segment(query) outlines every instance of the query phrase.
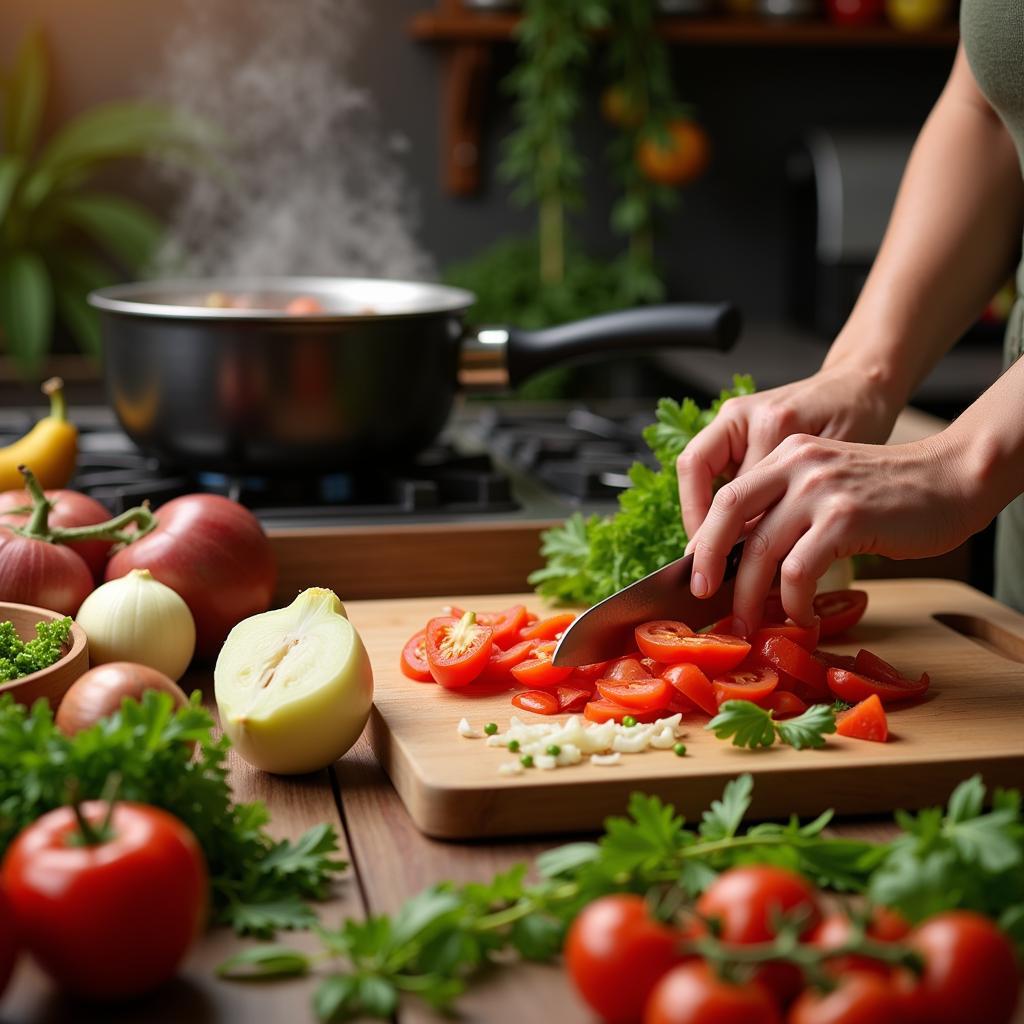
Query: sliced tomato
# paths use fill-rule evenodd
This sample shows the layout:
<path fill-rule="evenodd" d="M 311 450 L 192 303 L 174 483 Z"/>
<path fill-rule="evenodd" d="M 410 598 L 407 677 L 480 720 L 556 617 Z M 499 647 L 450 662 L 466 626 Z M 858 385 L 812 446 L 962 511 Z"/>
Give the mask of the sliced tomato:
<path fill-rule="evenodd" d="M 812 605 L 814 613 L 820 617 L 820 638 L 829 638 L 845 632 L 858 623 L 864 614 L 868 600 L 868 592 L 852 589 L 828 592 L 816 595 Z"/>
<path fill-rule="evenodd" d="M 921 698 L 927 691 L 931 681 L 926 673 L 918 680 L 901 679 L 884 681 L 870 678 L 850 670 L 830 668 L 827 673 L 828 685 L 833 694 L 848 703 L 857 704 L 874 694 L 878 696 L 882 704 L 888 704 Z"/>
<path fill-rule="evenodd" d="M 552 664 L 552 658 L 557 644 L 554 640 L 536 643 L 526 659 L 511 668 L 511 672 L 518 683 L 530 687 L 552 687 L 566 680 L 571 674 L 573 670 L 571 666 L 563 666 L 557 667 Z"/>
<path fill-rule="evenodd" d="M 682 663 L 670 667 L 664 671 L 663 677 L 680 695 L 702 711 L 713 716 L 718 713 L 718 707 L 713 687 L 705 673 L 694 664 Z"/>
<path fill-rule="evenodd" d="M 686 660 L 685 650 L 681 645 L 684 640 L 694 635 L 694 631 L 684 623 L 677 620 L 653 620 L 635 628 L 635 637 L 637 645 L 644 655 L 662 662 L 671 663 Z"/>
<path fill-rule="evenodd" d="M 601 697 L 628 708 L 643 711 L 666 708 L 669 702 L 671 688 L 666 680 L 658 677 L 652 677 L 647 679 L 624 681 L 604 679 L 597 681 L 597 690 Z"/>
<path fill-rule="evenodd" d="M 750 643 L 740 638 L 725 634 L 706 633 L 693 635 L 679 640 L 679 646 L 684 656 L 674 659 L 676 663 L 684 662 L 696 665 L 711 676 L 736 668 L 747 656 L 750 650 Z"/>
<path fill-rule="evenodd" d="M 879 742 L 886 742 L 888 738 L 888 729 L 886 715 L 880 699 L 876 692 L 850 709 L 839 713 L 836 718 L 836 732 L 840 735 L 848 737 Z"/>
<path fill-rule="evenodd" d="M 593 695 L 593 690 L 580 688 L 570 685 L 557 685 L 555 692 L 558 703 L 559 713 L 577 713 L 582 711 Z"/>
<path fill-rule="evenodd" d="M 514 694 L 512 698 L 512 704 L 522 710 L 543 715 L 553 715 L 559 713 L 559 702 L 557 697 L 548 691 L 540 690 L 529 690 Z"/>
<path fill-rule="evenodd" d="M 795 680 L 803 686 L 792 687 L 800 696 L 808 698 L 810 702 L 825 702 L 830 699 L 825 666 L 801 646 L 785 636 L 779 635 L 770 635 L 765 638 L 760 646 L 754 648 L 762 659 L 771 667 Z"/>
<path fill-rule="evenodd" d="M 828 668 L 837 668 L 849 670 L 855 670 L 857 665 L 853 656 L 817 649 L 814 653 L 814 657 Z"/>
<path fill-rule="evenodd" d="M 650 677 L 650 672 L 636 657 L 625 657 L 616 660 L 610 664 L 602 678 L 619 681 L 627 681 L 645 679 Z"/>
<path fill-rule="evenodd" d="M 794 693 L 779 689 L 776 689 L 758 702 L 760 706 L 773 712 L 775 717 L 781 719 L 797 716 L 807 710 L 808 706 L 801 698 Z"/>
<path fill-rule="evenodd" d="M 576 619 L 576 614 L 571 612 L 557 614 L 540 620 L 521 629 L 520 634 L 521 639 L 530 639 L 546 641 L 558 639 L 561 635 Z"/>
<path fill-rule="evenodd" d="M 421 630 L 408 640 L 401 654 L 400 665 L 402 673 L 412 680 L 420 682 L 434 682 L 426 656 L 426 630 Z"/>
<path fill-rule="evenodd" d="M 782 636 L 797 644 L 808 652 L 813 652 L 817 646 L 820 633 L 820 621 L 816 621 L 812 627 L 802 627 L 790 621 L 780 623 L 763 624 L 753 635 L 750 639 L 752 649 L 756 650 L 760 649 L 768 638 L 774 636 Z"/>
<path fill-rule="evenodd" d="M 572 678 L 577 681 L 590 680 L 592 681 L 605 676 L 608 668 L 613 662 L 608 661 L 576 666 L 572 670 Z"/>
<path fill-rule="evenodd" d="M 492 628 L 493 632 L 492 642 L 499 647 L 506 648 L 518 642 L 518 635 L 520 631 L 526 624 L 527 610 L 524 605 L 514 605 L 500 612 L 489 612 L 477 613 L 477 621 Z"/>
<path fill-rule="evenodd" d="M 628 708 L 602 698 L 598 698 L 590 701 L 584 708 L 584 717 L 596 723 L 601 723 L 611 720 L 621 723 L 626 716 L 632 717 L 639 723 L 652 722 L 667 716 L 666 710 L 658 709 L 651 711 L 642 711 Z"/>
<path fill-rule="evenodd" d="M 892 665 L 866 649 L 860 649 L 854 659 L 853 670 L 872 679 L 897 683 L 908 678 Z"/>
<path fill-rule="evenodd" d="M 665 713 L 669 715 L 679 713 L 684 715 L 688 715 L 700 712 L 700 708 L 676 689 L 670 685 L 669 696 L 669 701 Z"/>
<path fill-rule="evenodd" d="M 497 646 L 493 646 L 488 662 L 477 679 L 473 681 L 470 687 L 475 694 L 485 690 L 490 693 L 500 692 L 517 684 L 517 680 L 512 674 L 512 668 L 526 660 L 531 654 L 536 645 L 536 641 L 523 641 L 504 650 Z"/>
<path fill-rule="evenodd" d="M 765 698 L 777 688 L 779 680 L 778 673 L 771 667 L 759 665 L 752 665 L 748 667 L 717 675 L 711 683 L 719 706 L 727 701 L 736 699 L 757 702 Z"/>
<path fill-rule="evenodd" d="M 454 689 L 464 687 L 478 677 L 488 663 L 492 646 L 492 628 L 476 622 L 474 613 L 468 612 L 459 618 L 444 616 L 431 619 L 426 628 L 426 656 L 432 677 L 443 686 Z"/>
<path fill-rule="evenodd" d="M 668 666 L 668 664 L 649 657 L 644 657 L 640 659 L 640 664 L 646 671 L 649 676 L 660 676 Z"/>

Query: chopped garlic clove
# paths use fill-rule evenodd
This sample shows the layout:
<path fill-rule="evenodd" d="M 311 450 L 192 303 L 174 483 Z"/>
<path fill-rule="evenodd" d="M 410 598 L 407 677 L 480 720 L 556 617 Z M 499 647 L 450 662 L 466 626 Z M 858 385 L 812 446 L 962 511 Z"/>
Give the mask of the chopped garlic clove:
<path fill-rule="evenodd" d="M 621 760 L 621 752 L 615 752 L 610 754 L 592 754 L 590 758 L 590 764 L 597 766 L 614 766 L 620 764 Z"/>
<path fill-rule="evenodd" d="M 481 738 L 482 733 L 472 727 L 467 719 L 463 717 L 458 724 L 458 731 L 459 735 L 465 738 L 472 739 Z"/>
<path fill-rule="evenodd" d="M 498 774 L 511 776 L 523 774 L 524 770 L 522 765 L 519 761 L 513 761 L 509 762 L 504 762 L 498 766 Z"/>

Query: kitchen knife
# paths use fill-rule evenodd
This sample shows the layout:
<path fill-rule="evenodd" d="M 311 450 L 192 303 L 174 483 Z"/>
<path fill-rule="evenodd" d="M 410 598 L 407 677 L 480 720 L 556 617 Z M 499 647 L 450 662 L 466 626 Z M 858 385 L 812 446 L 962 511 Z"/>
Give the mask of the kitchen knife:
<path fill-rule="evenodd" d="M 731 612 L 734 582 L 743 548 L 742 540 L 729 552 L 722 584 L 712 597 L 704 599 L 694 598 L 689 589 L 693 560 L 692 553 L 668 564 L 588 609 L 564 632 L 551 659 L 556 666 L 571 666 L 596 663 L 618 657 L 635 648 L 634 627 L 651 620 L 666 619 L 681 620 L 696 631 Z"/>

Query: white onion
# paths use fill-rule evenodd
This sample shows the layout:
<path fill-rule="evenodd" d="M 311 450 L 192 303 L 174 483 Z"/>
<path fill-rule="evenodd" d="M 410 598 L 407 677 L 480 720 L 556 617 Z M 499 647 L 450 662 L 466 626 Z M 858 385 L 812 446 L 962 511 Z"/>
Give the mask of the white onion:
<path fill-rule="evenodd" d="M 191 661 L 195 648 L 195 624 L 188 606 L 175 591 L 153 578 L 147 569 L 134 569 L 126 575 L 103 584 L 84 601 L 77 615 L 77 621 L 87 635 L 91 665 L 115 661 L 133 662 L 154 668 L 176 681 L 182 676 Z"/>

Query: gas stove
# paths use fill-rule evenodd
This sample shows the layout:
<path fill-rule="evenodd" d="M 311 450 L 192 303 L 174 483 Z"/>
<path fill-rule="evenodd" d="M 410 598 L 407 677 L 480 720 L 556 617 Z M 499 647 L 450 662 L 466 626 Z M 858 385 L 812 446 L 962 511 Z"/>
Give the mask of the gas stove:
<path fill-rule="evenodd" d="M 215 473 L 190 474 L 160 463 L 137 448 L 117 425 L 112 412 L 104 406 L 77 407 L 72 416 L 80 430 L 78 470 L 71 487 L 94 496 L 116 514 L 147 499 L 156 506 L 179 495 L 197 491 L 223 494 L 248 506 L 269 529 L 417 522 L 424 523 L 494 520 L 541 520 L 563 517 L 573 511 L 606 512 L 614 510 L 618 494 L 629 485 L 628 471 L 633 461 L 652 461 L 640 433 L 651 420 L 651 403 L 606 403 L 591 407 L 558 403 L 466 402 L 458 409 L 436 445 L 420 455 L 413 464 L 375 473 L 336 473 L 298 478 L 231 476 Z M 26 432 L 40 414 L 38 410 L 0 409 L 0 446 Z"/>

